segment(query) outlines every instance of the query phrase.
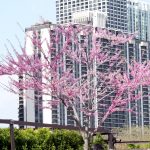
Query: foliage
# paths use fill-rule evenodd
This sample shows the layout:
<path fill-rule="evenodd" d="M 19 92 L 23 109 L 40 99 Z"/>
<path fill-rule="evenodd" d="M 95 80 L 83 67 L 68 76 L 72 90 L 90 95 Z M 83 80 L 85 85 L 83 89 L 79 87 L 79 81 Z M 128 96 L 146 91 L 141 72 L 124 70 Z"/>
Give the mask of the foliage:
<path fill-rule="evenodd" d="M 93 145 L 101 145 L 104 150 L 107 150 L 108 148 L 106 143 L 100 134 L 97 134 L 93 141 Z"/>
<path fill-rule="evenodd" d="M 97 28 L 96 29 L 91 26 L 71 25 L 62 26 L 58 25 L 50 33 L 50 41 L 45 40 L 41 41 L 35 31 L 33 31 L 33 35 L 28 37 L 29 40 L 33 46 L 37 48 L 37 51 L 33 50 L 29 56 L 28 53 L 28 49 L 22 47 L 22 54 L 20 54 L 14 49 L 16 57 L 9 53 L 5 61 L 0 64 L 0 75 L 25 75 L 26 80 L 19 80 L 12 79 L 11 86 L 14 89 L 9 89 L 13 92 L 18 93 L 18 89 L 28 90 L 27 89 L 40 91 L 41 95 L 53 96 L 53 100 L 46 99 L 42 99 L 48 103 L 44 103 L 44 108 L 50 108 L 54 105 L 58 106 L 61 103 L 72 110 L 73 110 L 72 117 L 77 124 L 81 127 L 85 126 L 90 127 L 90 121 L 95 116 L 100 117 L 99 122 L 100 126 L 110 114 L 116 111 L 133 111 L 126 108 L 127 102 L 139 99 L 139 95 L 133 95 L 133 91 L 139 87 L 139 84 L 149 84 L 145 79 L 149 75 L 149 71 L 143 78 L 143 72 L 147 72 L 148 66 L 136 62 L 131 65 L 128 65 L 130 75 L 121 71 L 125 69 L 126 58 L 122 54 L 122 45 L 131 40 L 132 36 L 121 34 L 115 34 L 108 30 Z M 81 112 L 85 118 L 81 124 L 79 111 Z M 81 69 L 81 74 L 75 75 L 75 68 L 77 73 Z M 110 106 L 105 99 L 110 99 Z M 104 113 L 99 112 L 100 108 L 104 110 Z M 130 94 L 130 98 L 127 98 L 127 94 Z M 56 45 L 59 45 L 59 51 Z M 65 39 L 63 42 L 61 37 Z M 59 69 L 61 73 L 57 73 Z M 30 95 L 26 95 L 31 99 Z M 141 72 L 138 71 L 140 67 Z M 47 47 L 43 46 L 47 44 Z M 75 107 L 80 106 L 82 107 Z"/>
<path fill-rule="evenodd" d="M 9 134 L 10 130 L 8 129 L 0 129 L 0 146 L 1 150 L 8 150 L 10 147 L 10 139 Z"/>
<path fill-rule="evenodd" d="M 75 131 L 61 130 L 57 130 L 51 131 L 47 128 L 42 128 L 40 129 L 35 129 L 37 130 L 31 129 L 27 129 L 23 130 L 15 129 L 14 133 L 15 135 L 15 140 L 16 150 L 59 150 L 57 149 L 66 150 L 82 150 L 84 142 L 82 137 L 76 132 Z M 9 150 L 10 148 L 10 138 L 9 129 L 0 129 L 0 144 L 1 150 Z"/>
<path fill-rule="evenodd" d="M 140 147 L 140 145 L 130 144 L 128 144 L 128 148 L 131 149 L 139 149 Z"/>
<path fill-rule="evenodd" d="M 16 146 L 16 150 L 26 150 L 30 149 L 30 150 L 34 149 L 37 145 L 38 144 L 37 142 L 38 140 L 35 133 L 33 129 L 19 130 L 16 129 L 15 132 L 15 138 Z"/>
<path fill-rule="evenodd" d="M 145 126 L 144 128 L 140 127 L 133 126 L 132 126 L 130 131 L 130 129 L 125 127 L 123 128 L 119 128 L 113 129 L 112 133 L 113 132 L 118 134 L 115 136 L 117 139 L 121 139 L 121 141 L 150 141 L 150 131 L 149 126 Z M 127 149 L 131 146 L 132 148 L 132 145 L 125 144 L 121 144 L 117 143 L 119 144 L 115 144 L 116 149 L 122 150 Z M 146 149 L 150 148 L 150 142 L 148 143 L 138 143 L 138 144 L 140 147 L 140 149 Z M 137 144 L 133 144 L 134 147 L 134 145 L 137 146 Z M 143 133 L 142 131 L 143 129 Z"/>
<path fill-rule="evenodd" d="M 66 130 L 56 130 L 54 133 L 54 143 L 55 145 L 59 145 L 60 143 L 61 147 L 55 147 L 58 149 L 64 149 L 64 150 L 73 148 L 74 149 L 79 149 L 80 145 L 83 145 L 84 142 L 82 137 L 80 136 L 79 138 L 79 134 L 78 136 L 75 131 L 71 131 L 71 133 L 70 135 L 70 131 Z"/>
<path fill-rule="evenodd" d="M 39 91 L 37 96 L 42 97 L 45 95 L 46 99 L 43 99 L 43 108 L 50 108 L 64 104 L 65 107 L 70 111 L 72 111 L 71 115 L 72 119 L 80 128 L 85 127 L 84 141 L 95 133 L 89 132 L 93 118 L 99 123 L 95 125 L 96 129 L 92 132 L 98 131 L 98 125 L 101 126 L 108 117 L 113 113 L 117 111 L 125 111 L 134 112 L 136 107 L 129 108 L 127 107 L 129 102 L 138 100 L 142 97 L 140 92 L 133 92 L 139 89 L 139 86 L 150 86 L 150 61 L 146 62 L 139 62 L 133 58 L 130 58 L 129 62 L 124 54 L 126 43 L 132 40 L 133 36 L 121 33 L 116 33 L 105 29 L 95 28 L 91 26 L 75 25 L 55 25 L 48 31 L 50 38 L 42 40 L 39 37 L 37 28 L 33 29 L 34 30 L 31 34 L 27 35 L 28 43 L 30 43 L 33 48 L 31 51 L 25 47 L 21 47 L 22 51 L 20 55 L 15 48 L 12 46 L 16 57 L 10 53 L 8 55 L 0 64 L 0 75 L 7 75 L 14 76 L 12 75 L 22 76 L 19 81 L 14 79 L 11 80 L 11 86 L 7 88 L 11 91 L 18 94 L 18 89 L 27 90 Z M 57 138 L 49 136 L 46 138 L 50 140 L 53 139 L 55 144 L 56 143 L 62 144 L 55 148 L 59 148 L 64 149 L 64 146 L 61 139 L 67 139 L 59 133 L 55 132 L 61 137 Z M 34 100 L 30 95 L 26 95 L 29 99 Z M 85 150 L 88 149 L 88 142 L 85 142 L 86 146 Z M 28 138 L 26 138 L 25 143 L 28 143 Z M 82 122 L 80 118 L 84 118 Z M 27 52 L 30 51 L 30 56 Z M 36 139 L 33 139 L 30 144 Z"/>

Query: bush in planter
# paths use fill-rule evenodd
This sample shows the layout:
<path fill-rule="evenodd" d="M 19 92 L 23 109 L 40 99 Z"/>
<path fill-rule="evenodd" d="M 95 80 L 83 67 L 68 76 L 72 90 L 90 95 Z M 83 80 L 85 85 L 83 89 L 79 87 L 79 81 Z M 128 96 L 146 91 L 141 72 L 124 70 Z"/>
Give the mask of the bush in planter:
<path fill-rule="evenodd" d="M 82 137 L 76 131 L 62 130 L 57 130 L 51 131 L 47 128 L 42 128 L 35 130 L 31 129 L 27 129 L 23 130 L 15 129 L 14 132 L 15 138 L 16 150 L 59 150 L 57 149 L 64 150 L 81 150 L 83 149 L 83 145 L 84 143 Z M 10 138 L 9 129 L 0 129 L 0 150 L 9 150 L 10 148 Z"/>
<path fill-rule="evenodd" d="M 46 142 L 49 137 L 52 136 L 51 133 L 50 129 L 48 128 L 40 128 L 34 131 L 37 139 L 37 147 L 41 150 L 49 149 L 47 147 L 47 143 Z M 49 143 L 49 146 L 53 145 Z M 52 139 L 51 142 L 53 142 Z"/>
<path fill-rule="evenodd" d="M 75 131 L 63 130 L 64 138 L 66 142 L 66 144 L 70 146 L 73 150 L 78 150 L 82 148 L 84 143 L 82 136 L 79 135 L 78 132 Z"/>
<path fill-rule="evenodd" d="M 107 150 L 108 148 L 106 143 L 100 134 L 97 134 L 93 141 L 93 145 L 92 143 L 93 147 L 93 149 L 96 150 Z"/>
<path fill-rule="evenodd" d="M 23 130 L 15 129 L 15 138 L 16 150 L 35 150 L 36 147 L 37 149 L 38 141 L 38 140 L 35 133 L 33 129 L 29 129 Z"/>
<path fill-rule="evenodd" d="M 53 134 L 54 136 L 54 144 L 56 148 L 56 149 L 67 150 L 81 150 L 83 149 L 83 145 L 84 143 L 83 139 L 78 133 L 74 131 L 64 130 L 55 130 Z"/>
<path fill-rule="evenodd" d="M 44 143 L 40 144 L 42 142 L 40 139 L 41 142 L 39 144 L 42 146 L 42 150 L 56 150 L 56 148 L 54 144 L 54 138 L 53 134 L 50 130 L 48 131 L 46 128 L 45 132 L 47 130 L 46 137 L 44 134 L 45 140 L 44 138 L 43 142 Z M 43 134 L 42 132 L 41 134 Z M 39 138 L 40 138 L 40 137 L 39 136 Z"/>
<path fill-rule="evenodd" d="M 2 150 L 6 150 L 10 149 L 10 130 L 8 129 L 0 129 L 0 149 Z"/>

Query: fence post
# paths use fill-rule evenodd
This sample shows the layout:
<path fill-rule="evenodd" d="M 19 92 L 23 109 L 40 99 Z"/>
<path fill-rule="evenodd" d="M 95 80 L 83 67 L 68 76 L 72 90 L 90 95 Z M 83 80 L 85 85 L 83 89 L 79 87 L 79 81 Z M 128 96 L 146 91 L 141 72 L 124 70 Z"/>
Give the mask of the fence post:
<path fill-rule="evenodd" d="M 11 150 L 15 150 L 15 144 L 14 131 L 14 124 L 13 120 L 10 120 L 10 136 L 11 146 Z"/>
<path fill-rule="evenodd" d="M 112 133 L 108 134 L 108 140 L 109 150 L 114 150 L 114 145 L 115 141 L 114 143 L 114 138 Z"/>

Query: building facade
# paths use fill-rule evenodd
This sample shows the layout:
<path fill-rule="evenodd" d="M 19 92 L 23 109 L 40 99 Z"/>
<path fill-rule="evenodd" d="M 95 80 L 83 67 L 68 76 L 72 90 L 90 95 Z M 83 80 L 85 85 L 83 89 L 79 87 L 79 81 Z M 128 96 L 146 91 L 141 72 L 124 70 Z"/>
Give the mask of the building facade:
<path fill-rule="evenodd" d="M 71 116 L 71 109 L 68 109 L 61 103 L 51 109 L 44 108 L 48 106 L 47 105 L 44 100 L 49 100 L 53 98 L 49 97 L 48 97 L 44 95 L 40 95 L 40 91 L 30 90 L 24 90 L 20 89 L 19 100 L 19 120 L 22 121 L 40 122 L 53 124 L 68 125 L 76 125 L 74 121 Z M 127 125 L 132 126 L 132 125 L 141 126 L 149 125 L 150 123 L 150 97 L 147 95 L 150 94 L 150 90 L 149 87 L 139 87 L 139 90 L 135 91 L 136 92 L 142 92 L 143 94 L 140 100 L 130 103 L 129 104 L 129 108 L 132 108 L 136 106 L 135 111 L 135 113 L 121 112 L 116 112 L 110 115 L 106 120 L 103 125 L 108 128 L 118 127 L 122 127 Z M 26 46 L 28 54 L 31 55 L 33 51 L 39 54 L 40 50 L 39 48 L 31 42 L 31 37 L 34 37 L 34 33 L 36 32 L 37 36 L 36 38 L 40 39 L 42 42 L 45 38 L 50 43 L 51 36 L 54 35 L 53 30 L 56 26 L 56 25 L 49 23 L 46 23 L 42 24 L 36 25 L 26 29 Z M 121 49 L 124 49 L 124 55 L 126 55 L 127 61 L 129 63 L 130 63 L 132 59 L 137 61 L 142 62 L 146 61 L 150 59 L 150 42 L 146 41 L 134 40 L 132 41 L 126 45 L 122 45 Z M 77 76 L 80 74 L 84 73 L 84 66 L 81 66 L 81 70 L 76 68 L 75 73 Z M 65 62 L 67 67 L 75 66 L 74 65 L 69 58 L 66 58 Z M 92 127 L 95 127 L 96 122 L 102 118 L 98 117 L 93 119 Z M 30 77 L 23 75 L 22 75 L 19 78 L 20 82 Z M 99 108 L 98 112 L 105 112 L 104 108 Z M 60 48 L 61 48 L 62 43 L 57 44 L 59 45 L 55 45 L 55 47 Z M 42 48 L 44 49 L 48 49 L 47 45 L 43 44 Z M 108 96 L 107 99 L 108 103 L 110 103 L 109 98 Z M 84 116 L 80 115 L 82 121 L 83 117 Z M 128 66 L 124 71 L 127 71 Z M 64 40 L 59 40 L 62 41 Z"/>
<path fill-rule="evenodd" d="M 127 4 L 128 20 L 128 32 L 131 33 L 136 33 L 137 39 L 141 40 L 142 41 L 150 41 L 150 4 L 146 3 L 142 1 L 134 0 L 128 0 Z"/>
<path fill-rule="evenodd" d="M 52 111 L 49 111 L 49 109 L 44 109 L 42 108 L 46 105 L 45 104 L 43 101 L 43 99 L 47 99 L 48 98 L 44 95 L 41 95 L 39 91 L 28 89 L 29 90 L 19 89 L 19 121 L 37 122 L 42 123 L 52 123 Z M 30 27 L 32 28 L 26 28 L 26 44 L 27 54 L 29 55 L 33 55 L 37 54 L 40 58 L 40 50 L 38 46 L 33 44 L 32 40 L 30 39 L 39 40 L 43 40 L 46 38 L 47 40 L 50 39 L 49 32 L 51 25 L 51 23 L 47 22 L 47 23 L 39 25 L 39 24 Z M 27 75 L 24 74 L 19 76 L 19 82 L 21 82 L 24 80 L 29 79 L 30 81 L 30 77 Z M 44 49 L 48 48 L 47 47 L 46 43 L 44 43 L 43 46 Z M 42 80 L 41 76 L 38 80 Z M 26 127 L 24 126 L 19 126 L 22 127 Z M 35 54 L 32 53 L 34 52 Z M 49 40 L 48 42 L 50 42 Z M 39 73 L 38 75 L 40 75 Z"/>
<path fill-rule="evenodd" d="M 76 125 L 76 123 L 73 119 L 72 116 L 72 112 L 71 108 L 65 106 L 61 103 L 48 109 L 47 108 L 47 101 L 49 101 L 53 98 L 51 96 L 41 95 L 39 91 L 32 89 L 25 90 L 21 89 L 20 88 L 19 103 L 19 121 L 40 122 L 52 124 L 67 125 Z M 57 25 L 52 24 L 48 22 L 45 22 L 47 23 L 35 25 L 31 27 L 26 29 L 26 45 L 27 53 L 30 55 L 38 55 L 42 62 L 42 58 L 40 54 L 41 51 L 37 45 L 33 44 L 32 39 L 36 40 L 40 40 L 43 44 L 42 45 L 42 49 L 44 50 L 48 49 L 48 44 L 47 46 L 46 42 L 51 43 L 51 37 L 56 35 L 57 34 L 55 30 L 54 30 Z M 104 126 L 107 127 L 114 127 L 123 126 L 125 122 L 126 119 L 124 113 L 114 113 L 104 122 Z M 64 57 L 63 61 L 66 69 L 69 68 L 73 68 L 76 77 L 80 77 L 81 75 L 85 74 L 86 70 L 86 66 L 84 64 L 80 64 L 78 65 L 72 61 L 69 57 Z M 102 119 L 100 116 L 96 116 L 98 117 L 93 117 L 91 123 L 91 127 L 96 127 L 98 126 L 98 122 Z M 62 48 L 64 38 L 62 36 L 58 43 L 53 45 L 58 51 Z M 19 77 L 19 81 L 21 82 L 24 80 L 29 79 L 31 78 L 27 75 L 20 75 Z M 83 113 L 79 111 L 80 116 L 81 124 L 83 123 L 84 117 Z M 98 111 L 100 114 L 102 110 L 104 113 L 105 111 L 103 108 L 99 108 Z M 103 67 L 98 69 L 104 70 L 105 68 L 104 66 L 100 66 Z M 88 36 L 88 40 L 91 41 L 91 36 Z M 39 80 L 43 80 L 42 75 L 39 79 Z M 80 38 L 81 42 L 82 40 L 82 35 Z M 40 76 L 40 72 L 38 72 L 38 76 Z M 45 40 L 46 40 L 45 43 L 41 41 Z M 107 99 L 110 103 L 108 96 Z M 90 42 L 89 45 L 90 46 L 91 46 Z M 108 43 L 103 43 L 106 44 Z"/>
<path fill-rule="evenodd" d="M 79 12 L 73 13 L 72 20 L 72 21 L 75 25 L 76 23 L 79 24 L 88 25 L 88 24 L 93 26 L 94 27 L 106 28 L 107 18 L 106 14 L 98 11 L 81 11 L 83 12 Z"/>
<path fill-rule="evenodd" d="M 134 108 L 134 113 L 130 113 L 129 111 L 128 116 L 127 125 L 132 126 L 142 126 L 140 127 L 144 128 L 144 126 L 149 126 L 150 124 L 150 91 L 150 87 L 144 86 L 140 86 L 139 89 L 134 93 L 142 93 L 140 100 L 129 103 L 129 108 Z M 142 63 L 150 60 L 150 43 L 149 41 L 133 40 L 132 42 L 128 43 L 127 48 L 127 54 L 126 52 L 128 62 L 130 63 L 132 59 Z"/>
<path fill-rule="evenodd" d="M 131 58 L 142 63 L 147 61 L 150 60 L 150 13 L 150 4 L 142 1 L 136 0 L 128 0 L 127 4 L 128 24 L 128 33 L 135 33 L 136 35 L 136 40 L 135 40 L 128 44 L 127 51 L 127 56 L 129 63 Z M 141 87 L 143 86 L 139 87 L 139 90 L 135 91 L 136 93 L 140 92 L 143 94 L 142 95 L 139 101 L 136 101 L 129 104 L 129 108 L 135 107 L 135 113 L 129 113 L 127 123 L 129 127 L 134 126 L 141 126 L 143 130 L 144 126 L 146 126 L 150 125 L 150 106 L 149 101 L 150 97 L 148 96 L 150 93 L 150 87 Z"/>
<path fill-rule="evenodd" d="M 150 47 L 149 43 L 150 39 L 150 4 L 144 2 L 139 0 L 56 0 L 56 15 L 57 23 L 64 23 L 71 22 L 85 24 L 89 24 L 100 27 L 105 27 L 109 29 L 113 29 L 119 31 L 131 33 L 136 33 L 136 39 L 132 41 L 132 42 L 125 46 L 124 51 L 128 60 L 129 64 L 132 58 L 140 62 L 146 61 L 150 59 L 149 53 Z M 109 127 L 121 127 L 126 125 L 131 127 L 133 125 L 140 126 L 144 127 L 144 125 L 149 125 L 150 121 L 150 116 L 149 118 L 150 112 L 149 97 L 145 95 L 149 94 L 149 87 L 140 87 L 138 91 L 134 92 L 142 92 L 143 94 L 139 102 L 129 103 L 129 108 L 136 106 L 135 113 L 114 113 L 105 121 L 104 126 Z M 97 21 L 101 19 L 101 23 Z"/>
<path fill-rule="evenodd" d="M 115 30 L 119 30 L 125 32 L 127 32 L 127 0 L 56 0 L 56 21 L 59 25 L 60 24 L 71 22 L 73 21 L 73 14 L 78 12 L 87 11 L 98 11 L 106 15 L 107 17 L 106 27 Z"/>
<path fill-rule="evenodd" d="M 52 100 L 52 96 L 48 96 L 43 94 L 39 91 L 32 89 L 25 90 L 21 89 L 19 89 L 19 121 L 27 121 L 32 122 L 47 123 L 51 124 L 68 125 L 75 125 L 75 122 L 72 117 L 72 109 L 68 108 L 61 103 L 56 106 L 52 106 L 47 103 Z M 53 42 L 51 41 L 51 37 L 56 35 L 57 34 L 54 29 L 57 25 L 53 24 L 50 22 L 44 22 L 43 24 L 39 24 L 31 26 L 30 28 L 26 28 L 26 46 L 27 54 L 30 55 L 38 55 L 42 61 L 43 58 L 41 53 L 41 49 L 45 50 L 49 49 L 48 45 Z M 71 67 L 74 65 L 71 60 L 67 57 L 66 57 L 63 62 L 67 65 L 65 65 L 66 68 Z M 63 36 L 57 45 L 55 42 L 53 45 L 57 50 L 61 49 L 61 48 L 63 44 Z M 19 82 L 21 82 L 24 80 L 30 80 L 30 76 L 24 74 L 19 76 Z M 38 45 L 33 43 L 32 39 L 37 40 L 42 42 L 42 45 L 40 49 Z M 38 73 L 39 79 L 44 81 L 44 80 L 40 74 L 40 70 Z M 77 71 L 75 71 L 76 75 L 80 73 Z M 19 126 L 22 127 L 26 127 L 24 126 Z"/>
<path fill-rule="evenodd" d="M 128 63 L 130 63 L 131 59 L 138 60 L 136 61 L 142 62 L 146 61 L 150 59 L 150 11 L 150 7 L 148 4 L 136 1 L 137 0 L 128 0 L 128 4 L 126 0 L 56 0 L 56 18 L 58 24 L 62 24 L 72 22 L 74 23 L 87 24 L 97 27 L 112 29 L 117 31 L 127 32 L 132 33 L 137 32 L 136 40 L 134 40 L 126 45 L 123 46 L 124 54 L 126 55 Z M 76 125 L 71 116 L 71 110 L 67 109 L 62 103 L 58 106 L 51 109 L 40 109 L 45 106 L 43 99 L 52 99 L 43 95 L 39 97 L 38 91 L 26 91 L 20 90 L 19 101 L 19 120 L 36 122 L 51 123 L 63 125 Z M 148 94 L 150 94 L 150 87 L 139 87 L 139 90 L 134 92 L 141 92 L 143 93 L 140 100 L 130 103 L 128 107 L 130 108 L 135 107 L 135 113 L 121 112 L 115 112 L 105 121 L 103 125 L 108 128 L 113 127 L 133 126 L 141 126 L 143 127 L 150 124 L 150 103 Z M 26 29 L 26 33 L 31 36 L 33 36 L 33 31 L 36 31 L 39 39 L 43 40 L 46 38 L 50 43 L 50 31 L 56 26 L 50 23 L 45 23 L 42 25 L 35 25 L 30 28 Z M 27 47 L 30 53 L 34 48 L 37 52 L 38 48 L 33 46 L 29 39 L 27 39 Z M 20 76 L 20 81 L 26 78 L 25 76 Z M 47 49 L 46 45 L 44 45 L 44 49 Z M 31 98 L 26 95 L 30 94 Z M 80 72 L 76 71 L 77 75 Z M 71 60 L 65 60 L 69 62 Z M 100 111 L 105 111 L 101 109 Z M 93 122 L 93 127 L 95 126 Z"/>

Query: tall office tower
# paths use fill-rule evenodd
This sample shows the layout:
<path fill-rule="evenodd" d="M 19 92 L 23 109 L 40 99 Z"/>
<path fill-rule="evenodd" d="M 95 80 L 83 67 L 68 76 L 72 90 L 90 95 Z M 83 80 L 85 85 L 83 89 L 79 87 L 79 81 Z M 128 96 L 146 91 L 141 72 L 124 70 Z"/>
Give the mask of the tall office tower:
<path fill-rule="evenodd" d="M 86 25 L 92 25 L 94 27 L 106 28 L 107 18 L 106 14 L 102 12 L 98 11 L 81 11 L 83 12 L 79 12 L 73 13 L 73 19 L 72 17 L 73 23 L 74 23 Z M 128 116 L 126 112 L 115 112 L 108 116 L 108 117 L 103 124 L 104 127 L 109 128 L 122 127 L 126 125 L 128 120 Z M 120 49 L 122 49 L 122 55 L 125 55 L 126 51 L 126 45 L 122 44 L 121 44 L 117 47 Z M 110 105 L 111 101 L 111 98 L 115 96 L 114 93 L 106 98 L 104 103 L 107 103 L 107 105 Z M 106 109 L 107 108 L 103 108 L 99 107 L 98 111 L 101 113 L 105 113 Z M 118 34 L 123 32 L 117 30 L 117 31 L 108 29 L 115 34 Z M 126 71 L 125 64 L 123 66 L 123 64 L 119 67 L 123 70 L 121 71 Z M 104 67 L 100 68 L 101 71 L 105 71 L 105 67 L 107 66 L 102 66 Z M 105 39 L 103 42 L 104 46 L 106 43 L 106 45 L 108 44 Z M 98 116 L 98 120 L 100 120 L 103 118 L 99 117 Z M 110 50 L 111 52 L 111 49 Z"/>
<path fill-rule="evenodd" d="M 140 99 L 137 101 L 131 102 L 129 105 L 130 109 L 131 108 L 135 107 L 134 108 L 135 113 L 131 113 L 129 112 L 128 124 L 130 127 L 133 126 L 140 126 L 142 127 L 150 125 L 150 91 L 150 87 L 144 86 L 140 86 L 139 89 L 134 93 L 142 93 Z M 127 60 L 130 64 L 131 60 L 135 60 L 141 62 L 145 62 L 149 60 L 150 60 L 150 42 L 148 41 L 133 40 L 132 42 L 128 43 L 127 54 Z"/>
<path fill-rule="evenodd" d="M 82 24 L 89 24 L 95 27 L 107 28 L 113 30 L 121 31 L 123 32 L 127 32 L 127 0 L 56 0 L 56 15 L 57 23 L 61 23 L 61 24 L 70 22 Z M 127 115 L 123 112 L 116 112 L 109 116 L 109 118 L 105 121 L 103 125 L 108 128 L 113 127 L 120 127 L 124 126 L 127 121 Z M 100 108 L 101 112 L 105 112 L 106 111 Z M 108 103 L 110 102 L 108 99 Z M 106 98 L 109 99 L 111 98 Z"/>
<path fill-rule="evenodd" d="M 150 41 L 150 4 L 146 3 L 142 1 L 134 0 L 128 0 L 127 4 L 128 14 L 128 32 L 131 33 L 135 33 L 135 32 L 137 33 L 137 37 L 139 40 Z"/>
<path fill-rule="evenodd" d="M 77 12 L 88 11 L 94 11 L 96 10 L 105 14 L 107 17 L 106 27 L 111 29 L 125 31 L 123 32 L 127 32 L 127 0 L 56 0 L 56 21 L 61 24 L 71 22 L 73 21 L 73 14 Z"/>
<path fill-rule="evenodd" d="M 93 26 L 94 27 L 106 28 L 106 24 L 107 16 L 106 17 L 105 13 L 97 11 L 81 11 L 83 12 L 79 12 L 73 13 L 72 20 L 73 23 L 81 24 L 86 25 L 88 24 Z"/>
<path fill-rule="evenodd" d="M 40 122 L 53 124 L 66 125 L 77 125 L 71 116 L 72 111 L 71 108 L 65 106 L 61 103 L 56 106 L 54 106 L 50 109 L 44 108 L 47 107 L 47 101 L 50 101 L 53 97 L 42 94 L 41 96 L 40 91 L 33 89 L 24 90 L 20 89 L 19 100 L 19 120 L 22 121 Z M 53 36 L 56 36 L 57 32 L 58 31 L 54 29 L 57 25 L 52 24 L 49 22 L 45 22 L 45 23 L 32 26 L 31 27 L 26 29 L 26 49 L 28 54 L 30 55 L 34 55 L 38 56 L 41 60 L 42 62 L 43 57 L 41 53 L 41 49 L 35 44 L 33 44 L 32 39 L 36 41 L 40 40 L 42 43 L 42 47 L 40 47 L 44 50 L 48 49 L 47 41 L 50 44 Z M 68 68 L 73 68 L 73 72 L 74 72 L 76 77 L 80 77 L 82 75 L 86 73 L 86 65 L 81 63 L 82 64 L 77 64 L 68 57 L 64 56 L 63 62 L 64 62 L 66 70 Z M 126 117 L 121 113 L 115 113 L 111 115 L 111 118 L 108 118 L 104 124 L 105 127 L 121 127 L 124 125 Z M 59 51 L 62 47 L 65 39 L 62 34 L 60 37 L 59 43 L 53 43 L 54 48 L 55 48 Z M 91 119 L 91 127 L 97 127 L 98 123 L 98 120 L 102 120 L 101 116 L 96 116 Z M 20 75 L 19 80 L 21 82 L 26 79 L 30 79 L 30 75 L 22 74 L 24 75 Z M 35 72 L 35 76 L 40 80 L 44 81 L 44 80 L 41 75 L 40 70 L 37 72 Z M 83 113 L 79 111 L 81 123 L 83 123 L 84 117 Z M 100 71 L 104 71 L 106 67 L 102 65 L 96 69 Z M 98 111 L 101 112 L 105 113 L 106 109 L 104 110 L 103 108 L 99 108 Z M 103 43 L 104 45 L 109 44 L 105 42 L 108 41 L 103 39 Z M 88 35 L 89 42 L 91 42 L 92 37 Z M 84 40 L 84 36 L 81 35 L 80 40 Z M 107 99 L 108 103 L 110 103 L 110 100 L 108 96 Z M 91 43 L 89 43 L 89 48 L 91 47 Z M 58 73 L 61 73 L 61 70 L 58 70 Z M 76 46 L 72 47 L 76 49 Z M 114 52 L 113 48 L 111 52 Z M 116 32 L 115 30 L 114 33 Z M 106 102 L 105 100 L 104 103 Z"/>
<path fill-rule="evenodd" d="M 128 32 L 131 33 L 136 33 L 136 39 L 132 41 L 132 42 L 128 44 L 127 53 L 128 62 L 130 63 L 130 60 L 133 59 L 137 61 L 142 62 L 150 60 L 150 13 L 150 4 L 144 2 L 139 0 L 128 0 L 127 4 L 128 14 Z M 129 105 L 129 106 L 131 109 L 134 105 L 135 107 L 135 112 L 137 113 L 129 113 L 128 122 L 129 127 L 134 126 L 141 126 L 142 128 L 142 130 L 145 125 L 149 125 L 150 123 L 150 97 L 147 95 L 150 95 L 150 87 L 143 86 L 142 88 L 142 86 L 138 88 L 140 89 L 134 92 L 138 93 L 142 93 L 140 100 L 135 102 L 131 102 Z"/>
<path fill-rule="evenodd" d="M 30 89 L 26 90 L 20 89 L 19 98 L 19 120 L 22 121 L 36 122 L 53 124 L 66 125 L 75 125 L 75 122 L 71 116 L 72 112 L 73 111 L 69 108 L 68 108 L 61 103 L 56 106 L 52 106 L 51 108 L 46 108 L 50 105 L 46 104 L 52 100 L 52 96 L 48 96 L 40 93 L 42 92 L 34 89 Z M 55 29 L 56 25 L 49 22 L 44 22 L 43 24 L 39 24 L 31 26 L 30 28 L 26 28 L 26 46 L 27 54 L 30 55 L 38 56 L 41 60 L 42 62 L 43 58 L 43 54 L 42 56 L 41 51 L 42 48 L 45 51 L 49 49 L 48 45 L 52 42 L 51 40 L 53 36 L 56 36 L 57 32 Z M 65 57 L 64 61 L 65 67 L 66 69 L 74 66 L 75 65 L 70 58 L 66 57 Z M 57 50 L 61 49 L 62 46 L 64 41 L 64 37 L 61 35 L 59 35 L 61 39 L 60 39 L 59 43 L 53 43 L 54 48 L 58 49 Z M 23 74 L 19 76 L 19 82 L 21 82 L 25 80 L 30 80 L 30 76 L 26 75 L 27 74 Z M 39 80 L 45 81 L 41 75 L 41 71 L 39 70 L 38 72 L 34 72 L 35 76 Z M 35 41 L 41 41 L 42 45 L 40 50 L 39 45 L 33 43 L 32 39 Z M 78 74 L 79 76 L 79 71 L 75 70 L 74 71 L 77 77 Z M 51 55 L 51 60 L 55 54 L 55 52 Z M 23 128 L 26 126 L 19 126 Z M 59 69 L 58 74 L 60 73 Z"/>
<path fill-rule="evenodd" d="M 19 89 L 19 111 L 18 115 L 19 121 L 24 121 L 35 122 L 42 123 L 43 121 L 43 112 L 42 107 L 43 103 L 42 101 L 42 97 L 39 93 L 39 91 L 33 90 L 27 90 Z M 20 75 L 19 78 L 19 82 L 23 82 L 21 81 L 25 80 L 29 79 L 29 76 L 25 75 Z M 21 125 L 18 127 L 22 128 L 26 127 Z"/>
<path fill-rule="evenodd" d="M 107 28 L 125 32 L 134 33 L 136 32 L 137 34 L 136 40 L 134 40 L 129 44 L 124 46 L 124 52 L 128 60 L 128 64 L 133 59 L 138 61 L 143 62 L 150 59 L 149 52 L 150 54 L 150 42 L 149 44 L 150 38 L 150 5 L 146 3 L 135 0 L 56 0 L 56 15 L 57 23 L 64 23 L 71 22 L 84 24 L 88 24 L 99 27 L 105 27 Z M 139 90 L 134 92 L 141 92 L 142 94 L 140 101 L 130 103 L 129 108 L 135 107 L 135 113 L 114 113 L 105 121 L 104 126 L 107 127 L 121 127 L 125 125 L 129 125 L 130 126 L 135 125 L 144 127 L 144 125 L 149 125 L 150 123 L 149 108 L 150 110 L 149 99 L 150 99 L 147 93 L 150 94 L 150 90 L 149 87 L 139 87 Z"/>
<path fill-rule="evenodd" d="M 51 123 L 52 118 L 51 114 L 53 113 L 47 109 L 43 109 L 44 105 L 43 99 L 47 99 L 48 98 L 44 95 L 41 95 L 39 91 L 31 89 L 26 90 L 20 89 L 19 92 L 19 121 L 39 122 L 42 123 Z M 27 54 L 29 55 L 38 55 L 38 57 L 42 57 L 41 56 L 40 50 L 37 45 L 34 45 L 31 39 L 38 40 L 43 40 L 46 38 L 49 43 L 50 36 L 49 38 L 49 31 L 51 27 L 51 23 L 48 22 L 48 23 L 38 25 L 38 24 L 26 29 L 26 44 Z M 19 82 L 23 82 L 22 81 L 27 79 L 30 80 L 30 76 L 25 74 L 23 74 L 19 76 Z M 39 79 L 37 80 L 42 80 L 40 73 L 40 70 L 39 72 L 35 72 L 35 75 L 39 77 Z M 47 46 L 44 42 L 43 47 L 43 48 L 47 49 Z M 24 126 L 19 126 L 22 127 L 26 127 Z M 33 53 L 34 51 L 34 54 Z"/>

